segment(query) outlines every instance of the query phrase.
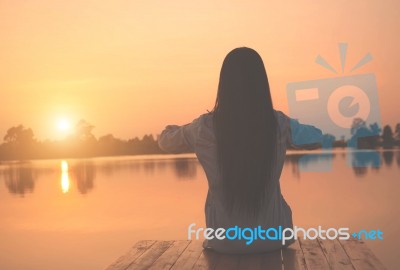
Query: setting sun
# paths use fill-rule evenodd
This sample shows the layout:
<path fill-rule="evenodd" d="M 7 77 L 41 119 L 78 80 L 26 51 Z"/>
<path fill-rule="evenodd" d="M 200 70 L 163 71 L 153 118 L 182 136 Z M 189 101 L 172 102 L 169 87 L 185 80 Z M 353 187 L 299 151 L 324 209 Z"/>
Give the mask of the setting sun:
<path fill-rule="evenodd" d="M 61 131 L 67 131 L 71 130 L 71 123 L 68 119 L 64 118 L 57 120 L 57 128 Z"/>

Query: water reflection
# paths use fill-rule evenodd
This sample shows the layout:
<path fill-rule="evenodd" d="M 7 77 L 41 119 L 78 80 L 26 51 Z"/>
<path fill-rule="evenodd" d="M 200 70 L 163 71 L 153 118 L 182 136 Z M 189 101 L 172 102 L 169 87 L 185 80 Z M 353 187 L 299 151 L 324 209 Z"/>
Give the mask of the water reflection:
<path fill-rule="evenodd" d="M 85 161 L 81 161 L 70 166 L 67 161 L 63 160 L 61 162 L 61 189 L 63 193 L 67 193 L 70 189 L 71 178 L 75 181 L 78 192 L 82 194 L 86 194 L 87 193 L 94 188 L 94 182 L 96 175 L 96 171 L 95 167 L 91 162 Z"/>
<path fill-rule="evenodd" d="M 299 154 L 295 153 L 287 156 L 285 166 L 291 166 L 291 172 L 294 177 L 300 178 L 302 172 L 316 172 L 323 171 L 328 172 L 332 170 L 332 166 L 334 159 L 338 157 L 346 163 L 348 167 L 352 168 L 353 173 L 357 177 L 363 177 L 370 171 L 378 171 L 382 166 L 391 167 L 393 163 L 394 157 L 396 155 L 397 166 L 400 167 L 400 151 L 384 151 L 380 152 L 370 151 L 357 151 L 353 152 L 329 153 L 307 153 Z M 383 160 L 383 164 L 381 164 L 381 159 Z"/>
<path fill-rule="evenodd" d="M 64 160 L 62 161 L 61 162 L 61 188 L 63 193 L 67 193 L 69 191 L 70 185 L 70 181 L 68 171 L 68 167 L 69 169 L 68 163 Z"/>
<path fill-rule="evenodd" d="M 336 154 L 328 153 L 318 153 L 314 154 L 291 154 L 286 157 L 286 162 L 289 162 L 292 166 L 292 174 L 297 177 L 300 177 L 300 172 L 317 172 L 330 171 L 332 168 L 332 162 Z"/>
<path fill-rule="evenodd" d="M 348 163 L 351 167 L 355 176 L 359 177 L 363 177 L 366 176 L 369 170 L 379 170 L 380 166 L 381 166 L 380 155 L 378 152 L 374 151 L 369 151 L 365 152 L 353 152 L 348 154 Z"/>
<path fill-rule="evenodd" d="M 109 177 L 113 176 L 116 173 L 123 171 L 128 171 L 132 173 L 138 173 L 143 172 L 147 175 L 153 175 L 157 170 L 157 173 L 161 173 L 168 169 L 173 169 L 174 172 L 178 180 L 192 180 L 196 178 L 197 174 L 197 167 L 198 163 L 197 159 L 191 158 L 176 158 L 172 159 L 159 159 L 137 160 L 115 160 L 108 162 L 97 163 L 93 169 L 94 169 L 105 175 Z"/>
<path fill-rule="evenodd" d="M 175 159 L 174 161 L 175 175 L 181 180 L 187 180 L 194 179 L 197 175 L 197 165 L 198 163 L 196 159 Z"/>
<path fill-rule="evenodd" d="M 73 174 L 76 181 L 76 185 L 78 190 L 81 194 L 85 194 L 92 190 L 94 187 L 94 181 L 96 177 L 96 171 L 95 167 L 92 162 L 88 161 L 84 161 L 77 163 L 71 167 L 71 173 Z"/>
<path fill-rule="evenodd" d="M 146 174 L 154 174 L 154 173 L 156 166 L 155 161 L 153 160 L 148 160 L 143 163 L 143 167 Z"/>
<path fill-rule="evenodd" d="M 358 152 L 352 152 L 348 153 L 348 163 L 351 167 L 356 168 L 366 167 L 379 168 L 381 164 L 380 159 L 380 155 L 378 152 L 374 151 L 366 151 L 360 152 L 356 151 Z"/>
<path fill-rule="evenodd" d="M 23 196 L 34 191 L 36 179 L 43 178 L 41 174 L 53 174 L 55 178 L 60 184 L 60 188 L 63 193 L 68 193 L 74 190 L 82 194 L 87 194 L 94 190 L 97 175 L 102 175 L 106 178 L 118 177 L 120 173 L 128 174 L 134 176 L 140 173 L 151 176 L 157 175 L 172 174 L 175 181 L 190 180 L 198 179 L 198 169 L 202 170 L 196 158 L 151 159 L 139 160 L 126 158 L 126 159 L 111 158 L 103 160 L 90 159 L 86 160 L 65 160 L 59 161 L 58 165 L 37 166 L 30 162 L 5 164 L 0 166 L 0 180 L 4 179 L 5 185 L 10 193 Z M 326 168 L 335 164 L 332 169 L 339 171 L 345 169 L 347 163 L 356 177 L 360 178 L 375 170 L 379 170 L 384 167 L 394 169 L 400 168 L 400 151 L 392 151 L 386 151 L 378 152 L 378 156 L 374 153 L 360 152 L 346 153 L 348 152 L 304 154 L 297 153 L 289 154 L 286 158 L 285 166 L 290 172 L 294 179 L 300 179 L 303 171 L 316 171 L 316 168 Z M 379 167 L 379 160 L 383 161 Z M 393 168 L 396 164 L 397 168 Z"/>
<path fill-rule="evenodd" d="M 13 194 L 17 194 L 23 197 L 26 193 L 30 193 L 34 191 L 35 183 L 34 175 L 33 174 L 33 170 L 29 167 L 9 166 L 3 173 L 4 181 L 5 179 L 5 184 L 9 192 Z"/>
<path fill-rule="evenodd" d="M 389 167 L 391 167 L 392 164 L 394 159 L 394 155 L 393 151 L 385 151 L 381 154 L 383 155 L 383 160 L 385 164 Z M 400 153 L 398 156 L 400 157 Z"/>

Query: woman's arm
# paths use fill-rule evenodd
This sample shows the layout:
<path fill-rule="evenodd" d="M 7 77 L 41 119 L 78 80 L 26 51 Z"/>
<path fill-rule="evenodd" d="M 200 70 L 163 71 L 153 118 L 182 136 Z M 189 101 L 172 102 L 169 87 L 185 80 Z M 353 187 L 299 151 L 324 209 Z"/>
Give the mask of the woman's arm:
<path fill-rule="evenodd" d="M 161 149 L 166 152 L 171 153 L 183 153 L 194 152 L 196 137 L 197 137 L 198 123 L 199 119 L 195 119 L 192 123 L 181 126 L 175 125 L 168 125 L 162 132 L 158 139 L 158 144 Z"/>

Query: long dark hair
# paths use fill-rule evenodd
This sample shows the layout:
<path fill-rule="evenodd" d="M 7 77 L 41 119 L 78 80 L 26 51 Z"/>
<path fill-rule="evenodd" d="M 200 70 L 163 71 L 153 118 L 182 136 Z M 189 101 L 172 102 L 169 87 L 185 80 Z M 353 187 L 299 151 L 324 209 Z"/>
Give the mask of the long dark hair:
<path fill-rule="evenodd" d="M 218 166 L 219 166 L 222 183 L 223 200 L 226 209 L 230 214 L 234 211 L 243 212 L 252 217 L 257 216 L 261 206 L 265 199 L 265 195 L 271 181 L 276 152 L 277 124 L 273 107 L 267 75 L 263 62 L 259 54 L 253 49 L 243 47 L 232 50 L 225 58 L 221 69 L 217 96 L 215 106 L 213 110 L 213 119 L 217 143 Z"/>

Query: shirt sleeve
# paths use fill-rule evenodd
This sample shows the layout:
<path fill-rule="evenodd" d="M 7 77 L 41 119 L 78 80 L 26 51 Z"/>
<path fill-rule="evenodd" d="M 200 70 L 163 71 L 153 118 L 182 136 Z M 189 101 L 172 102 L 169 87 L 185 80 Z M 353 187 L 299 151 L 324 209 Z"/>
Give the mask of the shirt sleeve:
<path fill-rule="evenodd" d="M 183 153 L 194 152 L 197 135 L 198 134 L 199 118 L 190 123 L 182 126 L 176 125 L 168 125 L 162 132 L 158 139 L 158 144 L 161 149 L 166 152 L 171 153 Z"/>
<path fill-rule="evenodd" d="M 322 144 L 323 140 L 323 136 L 322 131 L 314 126 L 300 123 L 298 120 L 290 118 L 280 111 L 276 111 L 280 120 L 284 122 L 283 126 L 284 132 L 286 135 L 286 143 L 288 146 L 299 147 L 316 144 Z"/>
<path fill-rule="evenodd" d="M 305 146 L 315 144 L 322 144 L 323 140 L 323 136 L 322 131 L 314 126 L 310 125 L 302 124 L 297 120 L 289 118 L 289 126 L 290 130 L 288 138 L 290 140 L 288 141 L 289 145 L 301 147 L 301 146 Z"/>

